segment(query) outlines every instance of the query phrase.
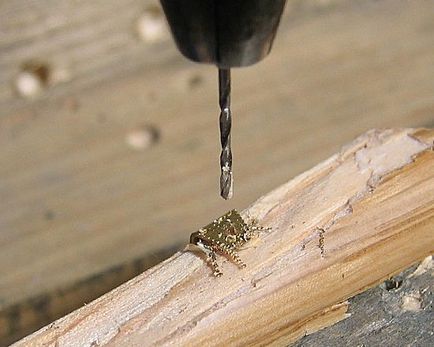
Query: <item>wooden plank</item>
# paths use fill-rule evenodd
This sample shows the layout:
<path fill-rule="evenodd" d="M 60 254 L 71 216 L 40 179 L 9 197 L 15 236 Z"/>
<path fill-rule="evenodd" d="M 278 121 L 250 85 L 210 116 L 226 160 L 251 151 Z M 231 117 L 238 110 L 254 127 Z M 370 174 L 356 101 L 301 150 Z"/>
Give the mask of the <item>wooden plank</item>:
<path fill-rule="evenodd" d="M 168 31 L 162 38 L 163 47 L 158 43 L 149 45 L 141 39 L 137 29 L 138 20 L 148 8 L 155 8 L 159 2 L 150 0 L 96 1 L 90 3 L 65 0 L 51 1 L 14 0 L 1 4 L 0 19 L 0 29 L 2 36 L 0 47 L 2 54 L 0 58 L 0 105 L 19 106 L 23 104 L 23 100 L 16 97 L 16 91 L 11 87 L 22 69 L 24 63 L 35 60 L 43 63 L 50 69 L 49 88 L 43 97 L 50 95 L 68 94 L 73 90 L 77 90 L 93 84 L 97 81 L 106 81 L 117 75 L 133 71 L 144 64 L 154 64 L 167 56 L 169 39 Z M 154 54 L 148 54 L 151 49 Z"/>
<path fill-rule="evenodd" d="M 209 268 L 200 257 L 190 252 L 179 253 L 88 305 L 57 321 L 14 345 L 38 346 L 112 345 L 121 346 L 181 345 L 196 346 L 241 345 L 268 345 L 285 346 L 294 341 L 294 331 L 306 332 L 305 324 L 318 330 L 321 326 L 310 323 L 344 306 L 334 306 L 434 252 L 434 130 L 400 130 L 370 131 L 347 146 L 339 153 L 258 200 L 244 213 L 259 219 L 261 224 L 272 227 L 272 231 L 264 231 L 256 241 L 240 253 L 248 266 L 243 271 L 227 261 L 223 265 L 224 275 L 220 278 L 213 277 Z M 345 309 L 334 320 L 344 315 Z M 324 320 L 328 325 L 330 318 Z"/>
<path fill-rule="evenodd" d="M 27 63 L 36 61 L 42 63 L 49 71 L 47 83 L 48 89 L 38 96 L 43 99 L 68 94 L 96 84 L 105 82 L 128 73 L 134 73 L 139 69 L 155 69 L 163 64 L 172 64 L 175 57 L 179 57 L 171 41 L 168 28 L 163 24 L 154 38 L 146 34 L 146 24 L 149 17 L 164 23 L 164 18 L 158 0 L 99 0 L 88 3 L 81 1 L 60 0 L 56 1 L 13 0 L 0 4 L 0 31 L 2 35 L 0 42 L 0 103 L 1 109 L 23 106 L 27 101 L 17 97 L 15 82 Z M 285 16 L 291 17 L 295 12 L 297 18 L 319 10 L 325 10 L 347 0 L 335 0 L 333 4 L 327 4 L 319 0 L 309 1 L 289 0 Z"/>
<path fill-rule="evenodd" d="M 190 232 L 233 207 L 241 207 L 336 151 L 341 144 L 371 127 L 418 126 L 433 124 L 434 30 L 431 15 L 434 4 L 426 1 L 381 1 L 295 2 L 289 6 L 271 55 L 259 65 L 234 72 L 234 133 L 235 197 L 229 204 L 218 197 L 218 153 L 216 75 L 214 68 L 194 65 L 182 59 L 170 40 L 150 45 L 136 41 L 134 31 L 135 16 L 143 11 L 138 1 L 130 1 L 135 11 L 124 8 L 116 1 L 100 1 L 101 12 L 83 1 L 62 8 L 68 2 L 16 1 L 2 3 L 0 26 L 10 25 L 10 35 L 25 35 L 14 45 L 12 36 L 0 59 L 8 60 L 1 72 L 6 74 L 4 88 L 8 88 L 0 108 L 0 304 L 1 336 L 12 336 L 33 329 L 96 297 L 157 261 L 187 239 Z M 13 85 L 9 69 L 18 69 L 26 40 L 34 42 L 23 58 L 44 58 L 44 41 L 51 48 L 45 52 L 67 59 L 71 53 L 77 60 L 72 80 L 48 86 L 35 100 L 21 99 L 8 89 Z M 153 126 L 160 132 L 160 138 L 147 149 L 130 143 L 131 134 L 146 135 L 145 126 Z M 15 12 L 19 26 L 33 15 L 42 36 L 33 36 L 30 22 L 24 31 L 12 31 Z M 71 22 L 59 20 L 60 32 L 46 30 L 43 25 L 65 13 L 71 16 Z M 51 45 L 50 35 L 69 43 L 64 46 Z M 72 34 L 81 26 L 94 36 Z M 104 37 L 93 51 L 86 48 L 100 37 Z M 111 24 L 106 17 L 111 13 L 118 14 Z M 116 58 L 104 57 L 112 49 Z"/>

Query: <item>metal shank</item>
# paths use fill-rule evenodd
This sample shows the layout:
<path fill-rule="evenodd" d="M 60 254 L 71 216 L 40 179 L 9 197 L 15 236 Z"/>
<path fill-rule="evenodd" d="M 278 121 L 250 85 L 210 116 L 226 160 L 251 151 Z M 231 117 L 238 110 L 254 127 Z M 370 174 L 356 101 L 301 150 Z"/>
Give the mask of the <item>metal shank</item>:
<path fill-rule="evenodd" d="M 231 132 L 232 120 L 230 106 L 230 94 L 231 90 L 230 69 L 219 69 L 219 102 L 221 110 L 219 122 L 220 126 L 220 136 L 222 149 L 220 157 L 221 176 L 220 177 L 220 194 L 225 199 L 231 199 L 233 192 L 232 156 L 231 145 Z"/>

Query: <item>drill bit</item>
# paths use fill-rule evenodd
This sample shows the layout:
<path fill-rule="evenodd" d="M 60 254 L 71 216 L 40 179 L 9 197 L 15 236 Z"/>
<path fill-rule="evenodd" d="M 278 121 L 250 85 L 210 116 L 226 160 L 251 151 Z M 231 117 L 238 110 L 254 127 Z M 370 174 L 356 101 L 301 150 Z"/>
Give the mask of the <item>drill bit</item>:
<path fill-rule="evenodd" d="M 231 125 L 230 94 L 231 90 L 230 69 L 225 69 L 219 68 L 219 103 L 221 111 L 219 120 L 220 126 L 220 134 L 222 150 L 220 157 L 221 176 L 220 177 L 220 194 L 226 200 L 231 198 L 233 193 L 232 157 L 231 146 Z"/>

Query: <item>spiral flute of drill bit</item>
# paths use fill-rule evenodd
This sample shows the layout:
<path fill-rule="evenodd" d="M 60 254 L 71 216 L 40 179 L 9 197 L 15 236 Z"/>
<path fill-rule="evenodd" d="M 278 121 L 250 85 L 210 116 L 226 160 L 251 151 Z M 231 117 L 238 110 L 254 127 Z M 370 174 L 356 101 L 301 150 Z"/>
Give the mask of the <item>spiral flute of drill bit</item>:
<path fill-rule="evenodd" d="M 225 199 L 231 199 L 233 192 L 232 159 L 231 142 L 231 125 L 232 121 L 231 117 L 230 102 L 231 82 L 230 77 L 230 69 L 219 69 L 219 103 L 221 111 L 219 120 L 220 126 L 220 133 L 222 150 L 220 157 L 221 174 L 220 179 L 220 194 Z"/>

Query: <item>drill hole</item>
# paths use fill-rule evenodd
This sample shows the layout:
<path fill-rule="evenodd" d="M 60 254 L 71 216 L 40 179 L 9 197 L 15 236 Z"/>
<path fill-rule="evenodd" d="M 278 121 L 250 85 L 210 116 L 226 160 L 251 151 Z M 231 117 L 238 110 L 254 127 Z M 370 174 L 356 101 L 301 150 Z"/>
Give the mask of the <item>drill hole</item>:
<path fill-rule="evenodd" d="M 20 72 L 17 77 L 15 81 L 15 87 L 17 91 L 20 96 L 29 98 L 34 97 L 41 93 L 48 85 L 49 81 L 51 77 L 51 73 L 49 65 L 38 61 L 28 61 L 23 64 Z"/>
<path fill-rule="evenodd" d="M 163 15 L 159 7 L 155 6 L 152 6 L 147 9 L 144 12 L 137 21 L 136 25 L 136 29 L 139 36 L 143 41 L 149 43 L 153 43 L 161 41 L 167 37 L 167 31 Z"/>
<path fill-rule="evenodd" d="M 188 84 L 190 89 L 195 89 L 202 85 L 204 81 L 204 80 L 202 76 L 198 74 L 193 74 L 195 75 L 191 75 L 188 80 Z"/>
<path fill-rule="evenodd" d="M 126 137 L 126 142 L 132 149 L 137 150 L 144 150 L 150 148 L 158 142 L 160 138 L 160 132 L 155 126 L 151 125 L 145 125 L 140 127 L 128 133 Z"/>
<path fill-rule="evenodd" d="M 386 291 L 395 290 L 399 288 L 400 288 L 403 282 L 403 279 L 400 277 L 395 277 L 387 280 L 383 282 L 384 289 L 388 290 Z"/>

